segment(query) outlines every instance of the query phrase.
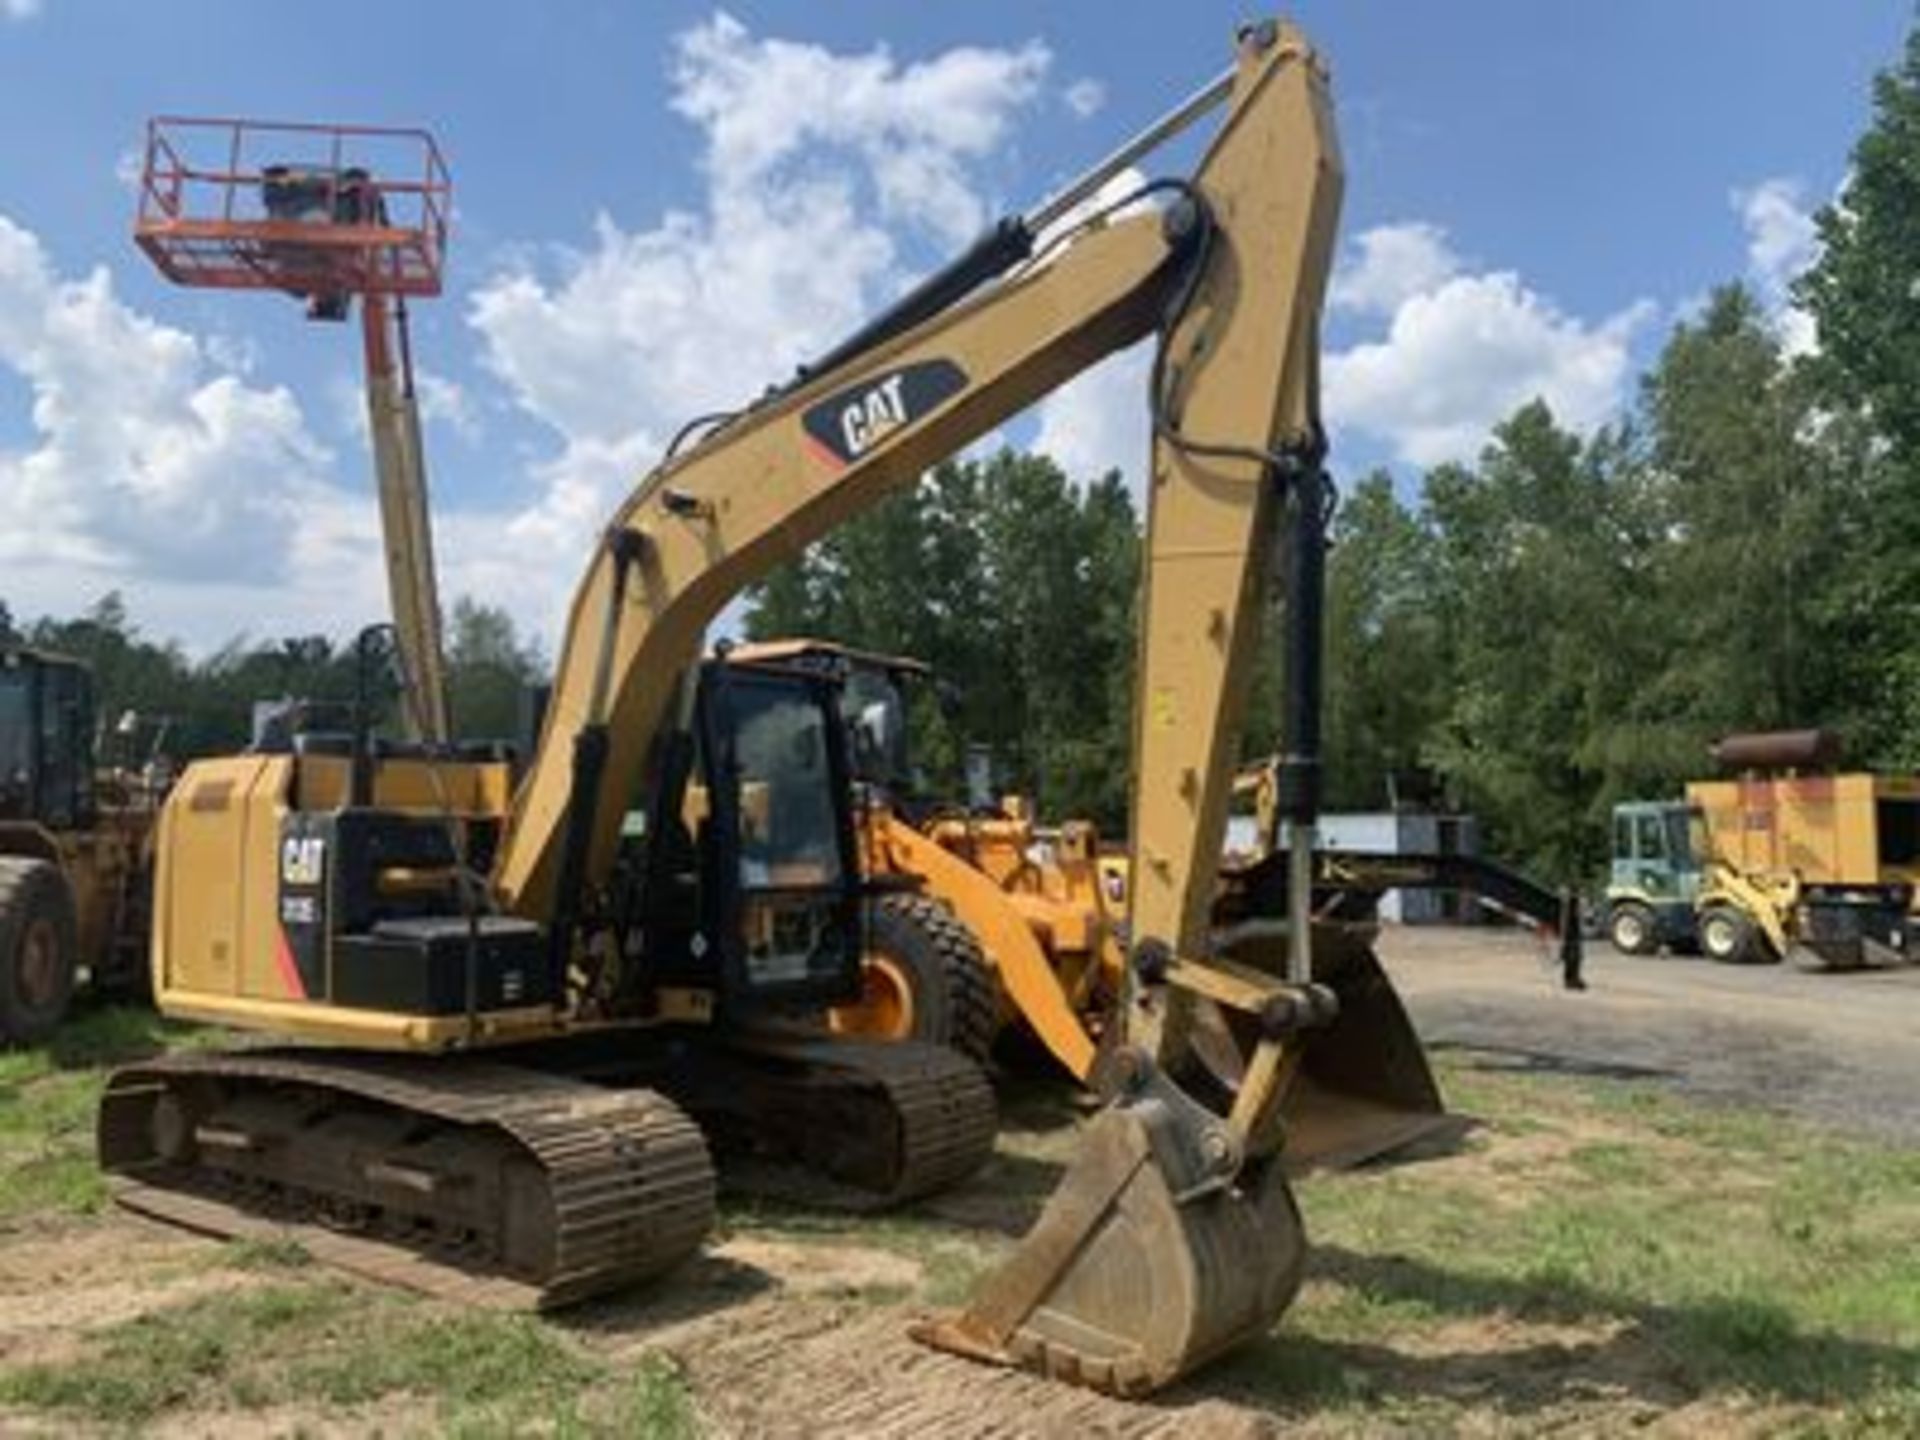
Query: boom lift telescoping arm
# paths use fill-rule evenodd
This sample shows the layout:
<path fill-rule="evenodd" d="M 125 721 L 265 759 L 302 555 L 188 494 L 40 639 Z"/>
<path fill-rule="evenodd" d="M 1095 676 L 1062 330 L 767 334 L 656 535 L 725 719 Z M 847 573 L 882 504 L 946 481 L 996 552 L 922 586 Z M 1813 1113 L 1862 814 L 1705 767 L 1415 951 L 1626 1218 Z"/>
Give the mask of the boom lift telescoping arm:
<path fill-rule="evenodd" d="M 370 293 L 361 298 L 369 425 L 374 457 L 391 608 L 404 677 L 406 729 L 417 739 L 442 745 L 452 738 L 445 680 L 441 622 L 431 534 L 421 425 L 414 380 L 406 300 Z"/>
<path fill-rule="evenodd" d="M 718 610 L 752 580 L 1104 357 L 1159 331 L 1151 394 L 1154 428 L 1136 704 L 1130 925 L 1136 969 L 1111 1082 L 1124 1093 L 1023 1252 L 959 1321 L 925 1329 L 923 1339 L 988 1358 L 1031 1363 L 1111 1389 L 1150 1389 L 1273 1320 L 1297 1288 L 1303 1251 L 1295 1206 L 1278 1171 L 1275 1113 L 1296 1062 L 1300 1027 L 1326 1019 L 1331 997 L 1313 984 L 1307 925 L 1293 927 L 1286 981 L 1207 957 L 1208 914 L 1263 598 L 1286 512 L 1291 574 L 1289 817 L 1298 840 L 1296 915 L 1304 915 L 1316 797 L 1318 566 L 1326 509 L 1317 396 L 1317 334 L 1342 182 L 1323 70 L 1298 32 L 1270 23 L 1243 31 L 1235 68 L 1054 205 L 998 231 L 795 384 L 732 418 L 650 476 L 616 514 L 574 600 L 541 742 L 516 798 L 493 874 L 504 906 L 550 924 L 560 965 L 611 867 L 625 800 L 668 722 L 677 687 Z M 1163 210 L 1095 215 L 989 290 L 968 293 L 1031 256 L 1036 235 L 1121 166 L 1223 99 L 1228 112 L 1192 179 L 1149 187 L 1172 197 Z M 1202 995 L 1260 1017 L 1261 1037 L 1226 1124 L 1159 1077 L 1185 1056 L 1187 996 Z"/>

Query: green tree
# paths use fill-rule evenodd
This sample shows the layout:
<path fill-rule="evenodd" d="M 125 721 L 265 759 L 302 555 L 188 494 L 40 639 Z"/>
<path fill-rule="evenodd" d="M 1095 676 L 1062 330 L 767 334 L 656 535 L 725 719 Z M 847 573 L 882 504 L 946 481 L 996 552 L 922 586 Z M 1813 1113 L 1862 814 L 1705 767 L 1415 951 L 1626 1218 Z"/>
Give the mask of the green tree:
<path fill-rule="evenodd" d="M 1390 474 L 1377 471 L 1360 480 L 1335 513 L 1327 572 L 1324 736 L 1327 804 L 1332 808 L 1369 809 L 1385 804 L 1387 776 L 1423 764 L 1427 737 L 1443 710 L 1447 655 L 1441 619 L 1431 608 L 1433 541 L 1418 517 L 1399 502 Z"/>
<path fill-rule="evenodd" d="M 1646 626 L 1636 603 L 1616 468 L 1620 447 L 1609 439 L 1588 444 L 1558 426 L 1546 405 L 1534 401 L 1497 428 L 1476 469 L 1444 465 L 1425 479 L 1425 513 L 1434 538 L 1433 605 L 1450 659 L 1444 710 L 1424 750 L 1466 806 L 1484 817 L 1491 849 L 1558 881 L 1583 876 L 1604 844 L 1612 728 L 1645 665 Z"/>
<path fill-rule="evenodd" d="M 1848 459 L 1863 488 L 1851 513 L 1857 522 L 1843 545 L 1822 540 L 1823 561 L 1841 573 L 1830 597 L 1830 622 L 1847 640 L 1836 652 L 1855 709 L 1854 738 L 1861 756 L 1888 765 L 1920 766 L 1920 560 L 1920 32 L 1910 31 L 1901 59 L 1875 77 L 1870 125 L 1854 146 L 1845 189 L 1817 217 L 1821 254 L 1797 285 L 1798 298 L 1815 319 L 1820 348 L 1807 364 L 1829 422 L 1827 452 Z"/>
<path fill-rule="evenodd" d="M 1653 683 L 1661 710 L 1683 718 L 1695 759 L 1704 740 L 1725 731 L 1835 723 L 1848 708 L 1830 640 L 1833 581 L 1858 529 L 1859 504 L 1845 459 L 1819 443 L 1819 424 L 1807 387 L 1790 368 L 1767 317 L 1743 286 L 1716 290 L 1700 318 L 1677 327 L 1642 387 L 1651 492 L 1664 522 L 1658 616 L 1674 657 Z"/>
<path fill-rule="evenodd" d="M 1839 197 L 1816 216 L 1822 254 L 1797 284 L 1798 296 L 1816 320 L 1820 350 L 1816 365 L 1828 393 L 1872 414 L 1878 428 L 1909 467 L 1920 458 L 1920 114 L 1920 28 L 1909 34 L 1900 63 L 1881 72 L 1874 80 L 1872 121 L 1853 149 L 1849 177 Z"/>
<path fill-rule="evenodd" d="M 520 639 L 512 617 L 503 609 L 483 604 L 463 596 L 455 601 L 449 619 L 446 666 L 448 698 L 456 734 L 462 739 L 508 739 L 517 737 L 522 722 L 525 692 L 543 677 L 546 667 L 537 650 Z"/>
<path fill-rule="evenodd" d="M 939 793 L 960 794 L 960 760 L 967 744 L 985 744 L 995 756 L 1004 783 L 1032 793 L 1049 816 L 1085 815 L 1115 827 L 1124 819 L 1138 523 L 1129 494 L 1117 474 L 1079 488 L 1047 459 L 1003 451 L 989 459 L 943 463 L 915 487 L 838 530 L 750 593 L 745 629 L 755 639 L 804 633 L 869 649 L 912 655 L 933 665 L 958 704 L 944 707 L 925 695 L 913 718 L 922 762 Z"/>

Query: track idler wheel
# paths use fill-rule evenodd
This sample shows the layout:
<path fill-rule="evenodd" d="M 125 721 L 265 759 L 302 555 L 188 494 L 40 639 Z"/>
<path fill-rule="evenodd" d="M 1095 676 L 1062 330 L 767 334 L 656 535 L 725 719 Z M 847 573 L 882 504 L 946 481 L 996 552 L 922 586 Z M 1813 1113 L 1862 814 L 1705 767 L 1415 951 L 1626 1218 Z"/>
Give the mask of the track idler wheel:
<path fill-rule="evenodd" d="M 1244 1161 L 1226 1124 L 1184 1095 L 1138 1052 L 1128 1052 L 1129 1079 L 1124 1093 L 1090 1124 L 1073 1165 L 1014 1255 L 980 1285 L 965 1312 L 914 1327 L 914 1337 L 937 1348 L 1122 1395 L 1144 1394 L 1168 1384 L 1238 1343 L 1262 1335 L 1274 1325 L 1299 1289 L 1306 1252 L 1302 1223 L 1285 1175 L 1271 1160 Z"/>

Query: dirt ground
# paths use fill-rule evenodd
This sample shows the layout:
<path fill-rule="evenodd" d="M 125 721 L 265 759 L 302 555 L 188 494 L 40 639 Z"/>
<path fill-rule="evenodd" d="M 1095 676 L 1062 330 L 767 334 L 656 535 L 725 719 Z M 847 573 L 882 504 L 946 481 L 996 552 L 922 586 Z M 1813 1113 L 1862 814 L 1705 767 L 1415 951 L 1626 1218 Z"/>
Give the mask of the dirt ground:
<path fill-rule="evenodd" d="M 1057 1086 L 1011 1104 L 999 1155 L 984 1176 L 912 1220 L 814 1231 L 773 1217 L 733 1214 L 714 1245 L 665 1285 L 555 1318 L 567 1338 L 616 1365 L 664 1355 L 687 1385 L 702 1432 L 727 1435 L 1240 1437 L 1370 1433 L 1763 1433 L 1795 1423 L 1794 1408 L 1697 1396 L 1664 1373 L 1657 1345 L 1631 1334 L 1633 1322 L 1490 1312 L 1440 1322 L 1398 1348 L 1278 1335 L 1251 1348 L 1263 1354 L 1208 1372 L 1144 1404 L 1124 1403 L 929 1352 L 904 1337 L 905 1320 L 957 1295 L 1027 1224 L 1073 1146 L 1073 1102 Z M 1699 960 L 1628 960 L 1596 946 L 1587 994 L 1565 995 L 1542 948 L 1514 931 L 1391 930 L 1380 950 L 1429 1046 L 1470 1058 L 1475 1070 L 1646 1080 L 1707 1101 L 1760 1105 L 1906 1143 L 1920 1143 L 1920 971 L 1831 977 L 1719 968 Z M 74 1351 L 90 1334 L 188 1298 L 266 1283 L 257 1275 L 205 1265 L 208 1244 L 111 1212 L 91 1218 L 26 1224 L 0 1236 L 0 1368 Z M 174 1411 L 158 1434 L 434 1434 L 444 1423 L 429 1399 L 397 1397 L 352 1414 L 312 1409 Z M 1524 1176 L 1541 1136 L 1484 1135 L 1467 1154 L 1425 1162 L 1460 1179 L 1493 1169 Z M 1317 1255 L 1307 1295 L 1353 1285 L 1355 1266 L 1392 1284 L 1395 1259 L 1337 1249 Z M 1290 1366 L 1335 1365 L 1332 1403 L 1287 1401 Z M 1411 1411 L 1338 1403 L 1341 1384 L 1408 1394 Z M 74 1434 L 72 1422 L 0 1412 L 0 1433 Z M 1424 1421 L 1423 1399 L 1451 1407 Z"/>
<path fill-rule="evenodd" d="M 1920 966 L 1839 974 L 1807 973 L 1789 966 L 1726 966 L 1696 958 L 1623 956 L 1602 940 L 1587 943 L 1588 992 L 1568 995 L 1555 984 L 1557 971 L 1540 944 L 1521 931 L 1474 927 L 1394 927 L 1383 935 L 1379 951 L 1429 1048 L 1469 1047 L 1516 1069 L 1643 1079 L 1697 1099 L 1759 1106 L 1876 1138 L 1920 1143 Z"/>

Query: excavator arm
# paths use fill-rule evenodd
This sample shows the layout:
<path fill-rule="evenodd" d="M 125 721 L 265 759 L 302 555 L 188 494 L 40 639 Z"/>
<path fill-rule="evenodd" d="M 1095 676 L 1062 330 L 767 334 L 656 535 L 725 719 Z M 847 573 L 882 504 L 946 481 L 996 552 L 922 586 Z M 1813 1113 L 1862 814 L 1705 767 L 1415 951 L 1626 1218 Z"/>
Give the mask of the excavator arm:
<path fill-rule="evenodd" d="M 541 738 L 513 806 L 493 876 L 506 907 L 545 919 L 563 904 L 563 878 L 590 889 L 609 872 L 623 812 L 656 738 L 670 723 L 678 676 L 696 657 L 707 627 L 731 598 L 775 566 L 1115 351 L 1166 327 L 1153 402 L 1156 419 L 1136 785 L 1142 877 L 1135 922 L 1196 954 L 1220 836 L 1275 509 L 1275 465 L 1316 446 L 1314 341 L 1341 180 L 1323 77 L 1303 38 L 1271 24 L 1244 32 L 1235 69 L 1175 115 L 1184 123 L 1198 103 L 1228 99 L 1226 120 L 1192 179 L 1146 187 L 1174 198 L 1052 239 L 1016 273 L 900 331 L 825 361 L 797 383 L 718 425 L 702 442 L 652 472 L 613 516 L 573 601 Z M 1003 226 L 954 269 L 976 275 L 981 250 L 1023 252 L 1061 205 Z"/>
<path fill-rule="evenodd" d="M 545 924 L 561 959 L 593 915 L 614 862 L 620 819 L 665 734 L 708 625 L 731 598 L 770 569 L 1115 351 L 1158 334 L 1149 398 L 1154 423 L 1134 738 L 1130 989 L 1104 1079 L 1117 1097 L 1090 1129 L 1084 1153 L 1012 1265 L 991 1279 L 965 1316 L 920 1331 L 933 1344 L 1126 1392 L 1153 1388 L 1273 1322 L 1297 1288 L 1304 1249 L 1297 1213 L 1278 1164 L 1275 1113 L 1291 1074 L 1300 1026 L 1327 1019 L 1332 997 L 1314 984 L 1303 925 L 1282 978 L 1210 956 L 1208 918 L 1262 603 L 1282 537 L 1292 555 L 1290 663 L 1295 691 L 1293 822 L 1311 845 L 1317 689 L 1318 552 L 1325 516 L 1317 390 L 1317 333 L 1342 181 L 1323 69 L 1296 30 L 1266 23 L 1241 32 L 1232 70 L 1052 204 L 997 231 L 800 379 L 716 426 L 642 482 L 611 521 L 574 599 L 542 736 L 511 810 L 492 878 L 502 905 Z M 1184 1059 L 1192 996 L 1258 1016 L 1262 1033 L 1228 1118 L 1206 1111 L 1165 1078 Z M 1072 213 L 1139 154 L 1223 101 L 1225 118 L 1190 178 L 1142 188 L 1163 203 Z"/>

